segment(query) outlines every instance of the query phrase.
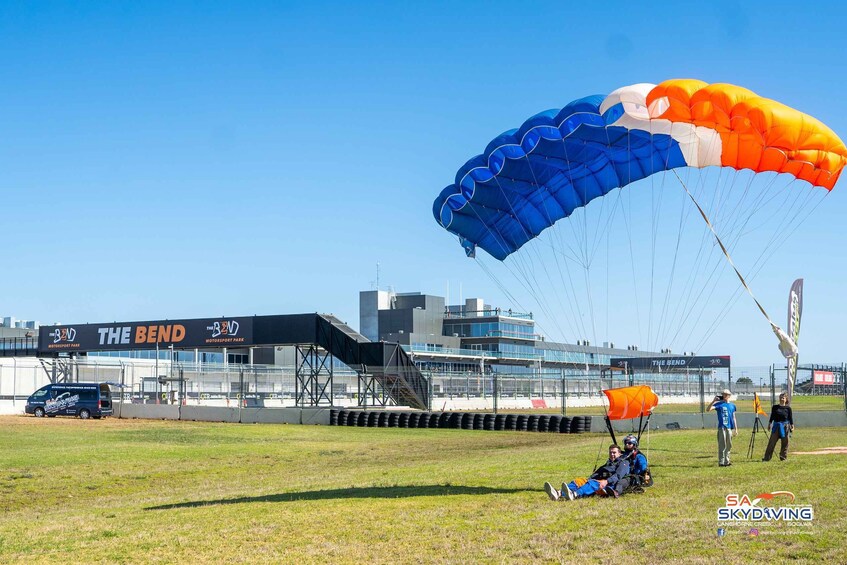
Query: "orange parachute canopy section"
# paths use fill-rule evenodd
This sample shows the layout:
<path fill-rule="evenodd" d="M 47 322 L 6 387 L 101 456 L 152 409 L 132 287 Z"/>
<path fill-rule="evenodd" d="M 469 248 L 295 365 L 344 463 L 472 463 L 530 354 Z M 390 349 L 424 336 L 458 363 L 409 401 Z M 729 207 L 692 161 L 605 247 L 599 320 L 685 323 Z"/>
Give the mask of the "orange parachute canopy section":
<path fill-rule="evenodd" d="M 643 385 L 603 390 L 609 401 L 608 419 L 613 420 L 630 419 L 639 417 L 649 415 L 653 408 L 658 405 L 659 399 L 649 386 Z"/>
<path fill-rule="evenodd" d="M 817 119 L 776 101 L 762 97 L 747 89 L 729 84 L 709 84 L 695 79 L 672 79 L 661 83 L 651 90 L 645 100 L 652 109 L 650 117 L 691 124 L 718 131 L 721 139 L 721 165 L 738 169 L 750 169 L 757 172 L 768 171 L 791 174 L 816 186 L 832 189 L 847 162 L 847 147 L 831 129 Z"/>

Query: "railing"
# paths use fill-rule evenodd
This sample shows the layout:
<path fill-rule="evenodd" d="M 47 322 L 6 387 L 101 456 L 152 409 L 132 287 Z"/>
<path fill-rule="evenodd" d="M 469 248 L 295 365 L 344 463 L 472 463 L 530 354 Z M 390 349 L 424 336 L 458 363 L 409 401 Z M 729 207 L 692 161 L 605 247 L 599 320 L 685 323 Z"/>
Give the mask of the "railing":
<path fill-rule="evenodd" d="M 415 353 L 424 353 L 449 355 L 467 357 L 472 357 L 477 360 L 494 359 L 516 359 L 538 361 L 542 359 L 542 356 L 536 353 L 504 352 L 496 352 L 472 349 L 442 348 L 436 347 L 429 345 L 401 345 L 405 351 Z"/>
<path fill-rule="evenodd" d="M 133 360 L 129 362 L 66 359 L 66 375 L 76 382 L 110 382 L 115 398 L 127 403 L 181 404 L 215 406 L 268 407 L 294 406 L 296 390 L 295 368 L 282 366 L 191 363 L 176 363 Z M 566 371 L 557 374 L 530 372 L 497 373 L 422 371 L 432 389 L 433 407 L 440 406 L 445 399 L 528 399 L 559 400 L 563 398 L 599 402 L 603 400 L 601 389 L 630 385 L 630 377 L 617 372 L 613 376 L 596 371 Z M 731 377 L 726 370 L 679 373 L 640 373 L 631 377 L 634 384 L 648 384 L 661 397 L 660 411 L 665 403 L 686 403 L 695 404 L 697 412 L 726 387 L 739 397 L 736 404 L 741 412 L 750 413 L 753 393 L 758 393 L 766 411 L 786 385 L 781 369 L 769 367 L 735 368 Z M 0 401 L 20 409 L 30 394 L 50 381 L 49 364 L 56 360 L 45 359 L 46 368 L 35 358 L 0 358 Z M 836 368 L 834 384 L 808 391 L 795 389 L 794 410 L 844 410 L 846 369 Z M 331 395 L 336 405 L 355 406 L 361 392 L 358 372 L 336 365 Z"/>
<path fill-rule="evenodd" d="M 460 319 L 471 318 L 494 317 L 506 317 L 520 319 L 533 319 L 533 313 L 525 313 L 515 312 L 510 309 L 509 310 L 505 310 L 498 308 L 483 310 L 475 311 L 467 311 L 463 310 L 459 312 L 446 310 L 444 315 L 445 319 Z"/>
<path fill-rule="evenodd" d="M 34 337 L 16 337 L 14 338 L 4 338 L 0 339 L 0 355 L 6 356 L 23 355 L 33 355 L 36 353 L 38 344 L 38 339 Z"/>

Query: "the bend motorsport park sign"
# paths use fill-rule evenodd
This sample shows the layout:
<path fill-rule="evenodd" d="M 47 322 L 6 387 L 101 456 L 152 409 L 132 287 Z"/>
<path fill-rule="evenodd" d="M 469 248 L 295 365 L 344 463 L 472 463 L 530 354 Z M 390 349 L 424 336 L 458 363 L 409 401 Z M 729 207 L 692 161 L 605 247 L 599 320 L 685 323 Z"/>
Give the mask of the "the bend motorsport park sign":
<path fill-rule="evenodd" d="M 42 326 L 39 333 L 39 351 L 69 351 L 146 350 L 173 346 L 178 349 L 209 347 L 240 347 L 253 345 L 253 317 L 238 317 L 236 318 L 218 318 L 114 323 L 106 324 L 89 324 L 50 326 Z"/>
<path fill-rule="evenodd" d="M 647 357 L 625 358 L 612 358 L 610 361 L 610 366 L 614 367 L 627 368 L 634 370 L 652 370 L 689 369 L 696 368 L 709 369 L 726 368 L 730 368 L 730 356 L 675 356 L 671 357 Z"/>

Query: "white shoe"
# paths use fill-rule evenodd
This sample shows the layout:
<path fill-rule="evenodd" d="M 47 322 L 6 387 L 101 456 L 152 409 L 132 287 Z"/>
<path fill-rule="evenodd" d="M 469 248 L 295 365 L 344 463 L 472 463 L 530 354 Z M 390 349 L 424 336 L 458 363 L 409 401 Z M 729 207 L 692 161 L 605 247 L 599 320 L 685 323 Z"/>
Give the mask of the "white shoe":
<path fill-rule="evenodd" d="M 545 482 L 544 488 L 549 497 L 553 501 L 557 501 L 560 497 L 559 493 L 549 482 Z"/>
<path fill-rule="evenodd" d="M 568 500 L 572 501 L 576 499 L 576 493 L 569 488 L 566 483 L 562 483 L 562 497 L 567 496 Z"/>

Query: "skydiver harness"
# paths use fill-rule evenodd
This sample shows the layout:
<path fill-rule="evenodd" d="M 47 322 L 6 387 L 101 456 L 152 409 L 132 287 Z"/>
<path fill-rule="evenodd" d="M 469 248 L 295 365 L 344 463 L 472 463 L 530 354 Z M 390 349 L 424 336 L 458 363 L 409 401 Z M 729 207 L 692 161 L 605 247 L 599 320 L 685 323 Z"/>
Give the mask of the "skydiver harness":
<path fill-rule="evenodd" d="M 649 466 L 649 459 L 648 465 L 644 472 L 640 474 L 631 473 L 625 478 L 630 482 L 624 489 L 622 494 L 640 494 L 644 493 L 644 488 L 653 486 L 654 482 L 653 474 Z M 639 446 L 642 434 L 645 430 L 649 430 L 649 420 L 652 414 L 650 412 L 645 423 L 643 413 L 639 418 L 639 426 L 637 439 Z M 605 421 L 613 443 L 617 445 L 617 440 L 610 419 L 607 414 Z M 640 452 L 636 447 L 626 456 L 632 463 Z"/>

